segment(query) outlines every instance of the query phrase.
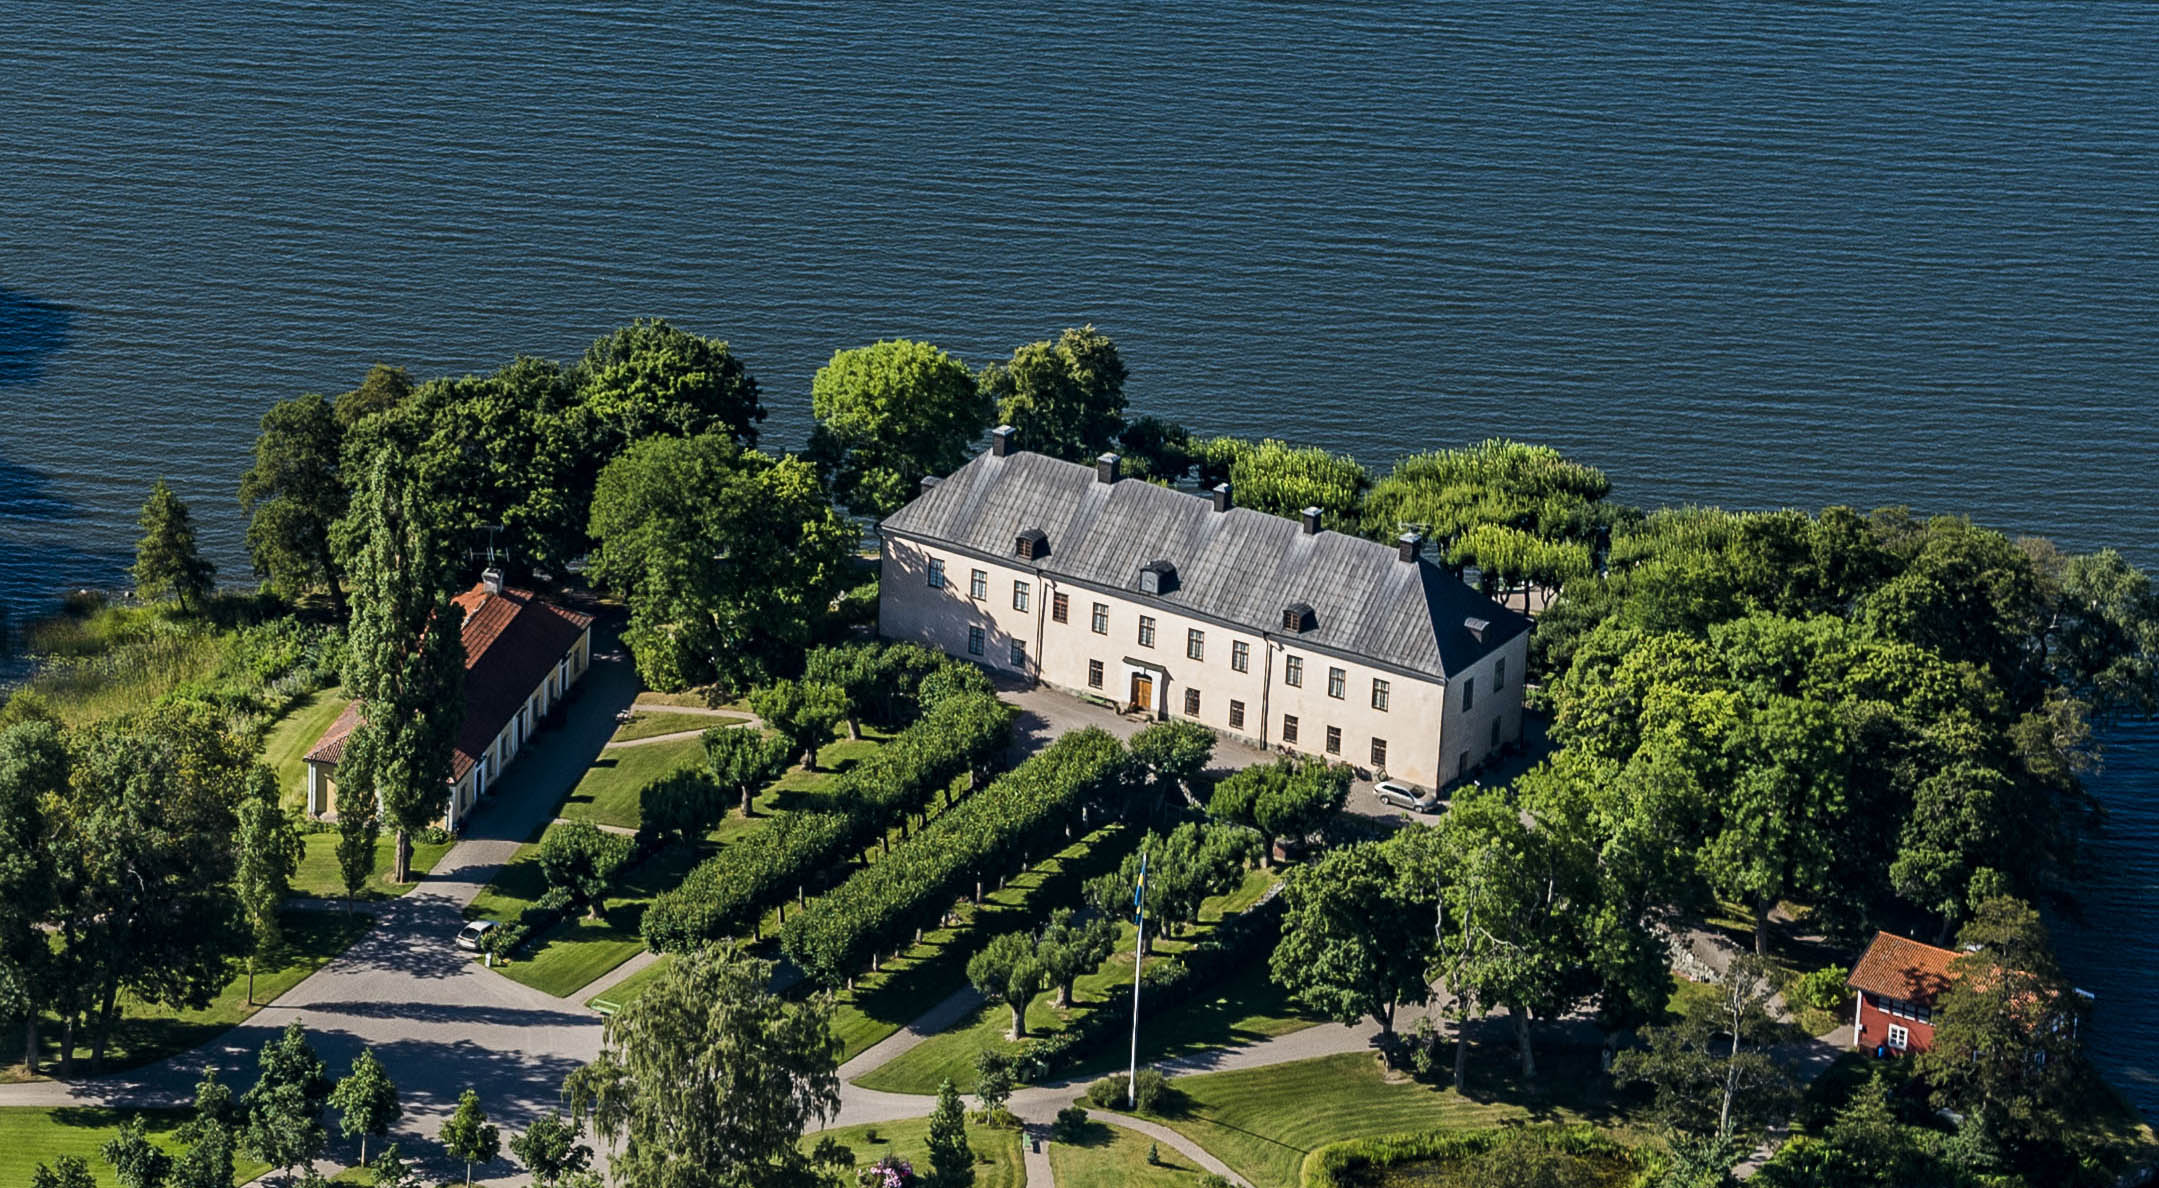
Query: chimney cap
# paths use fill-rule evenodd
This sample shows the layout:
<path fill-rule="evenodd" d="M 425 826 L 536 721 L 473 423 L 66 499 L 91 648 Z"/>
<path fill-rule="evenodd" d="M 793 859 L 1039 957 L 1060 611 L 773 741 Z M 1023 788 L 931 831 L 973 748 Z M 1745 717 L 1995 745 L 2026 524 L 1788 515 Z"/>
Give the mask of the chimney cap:
<path fill-rule="evenodd" d="M 1316 506 L 1308 506 L 1302 510 L 1302 518 L 1303 534 L 1312 535 L 1321 531 L 1322 509 Z"/>
<path fill-rule="evenodd" d="M 920 481 L 920 490 L 926 493 L 940 484 L 942 480 L 939 476 L 931 475 L 924 475 Z"/>
<path fill-rule="evenodd" d="M 1212 502 L 1215 512 L 1225 512 L 1232 507 L 1232 489 L 1230 483 L 1224 482 L 1216 485 L 1212 488 Z"/>
<path fill-rule="evenodd" d="M 1112 483 L 1117 481 L 1120 461 L 1120 456 L 1113 452 L 1103 452 L 1096 460 L 1096 466 L 1098 481 L 1104 483 Z"/>
<path fill-rule="evenodd" d="M 1400 533 L 1397 539 L 1399 560 L 1412 563 L 1418 559 L 1422 541 L 1421 535 L 1413 531 Z"/>
<path fill-rule="evenodd" d="M 998 425 L 991 432 L 991 451 L 994 456 L 1003 457 L 1008 455 L 1016 432 L 1015 428 L 1009 424 Z"/>
<path fill-rule="evenodd" d="M 500 594 L 504 587 L 504 575 L 501 569 L 491 566 L 482 571 L 481 582 L 484 590 L 490 594 Z"/>

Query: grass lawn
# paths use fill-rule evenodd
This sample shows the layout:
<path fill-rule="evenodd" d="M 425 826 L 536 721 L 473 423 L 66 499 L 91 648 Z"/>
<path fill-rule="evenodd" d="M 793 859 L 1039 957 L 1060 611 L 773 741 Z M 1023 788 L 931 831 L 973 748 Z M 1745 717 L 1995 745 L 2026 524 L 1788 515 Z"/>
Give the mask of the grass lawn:
<path fill-rule="evenodd" d="M 1114 824 L 1082 838 L 1008 882 L 1004 888 L 987 892 L 982 905 L 961 907 L 954 926 L 925 933 L 923 941 L 903 955 L 884 962 L 881 970 L 856 979 L 854 990 L 841 995 L 833 1026 L 843 1045 L 843 1062 L 887 1037 L 965 984 L 965 963 L 992 935 L 1028 924 L 1057 906 L 1078 904 L 1083 881 L 1113 868 L 1138 841 L 1138 833 Z M 964 1049 L 968 1085 L 972 1080 L 973 1048 Z M 938 1083 L 931 1080 L 928 1092 L 934 1092 Z M 921 1074 L 909 1073 L 909 1083 Z"/>
<path fill-rule="evenodd" d="M 121 1018 L 115 1023 L 107 1057 L 107 1071 L 130 1068 L 196 1047 L 244 1020 L 341 953 L 366 930 L 372 919 L 364 914 L 330 910 L 287 910 L 279 915 L 285 931 L 286 953 L 259 966 L 255 980 L 255 1005 L 248 1005 L 246 967 L 236 962 L 233 977 L 204 1009 L 179 1010 L 142 1003 L 123 993 Z M 40 1039 L 45 1071 L 51 1074 L 60 1055 L 61 1028 L 50 1016 L 41 1023 Z M 79 1031 L 76 1050 L 78 1073 L 87 1070 L 91 1037 Z M 0 1174 L 0 1184 L 14 1182 Z M 21 1065 L 12 1069 L 20 1080 Z"/>
<path fill-rule="evenodd" d="M 673 961 L 673 954 L 660 954 L 652 964 L 625 979 L 602 994 L 588 1000 L 585 1004 L 597 1010 L 611 1011 L 634 999 L 661 976 Z"/>
<path fill-rule="evenodd" d="M 0 1184 L 27 1185 L 39 1163 L 49 1164 L 62 1155 L 75 1155 L 85 1160 L 100 1188 L 116 1188 L 118 1181 L 99 1153 L 103 1144 L 117 1135 L 119 1127 L 131 1117 L 141 1116 L 153 1142 L 171 1151 L 179 1145 L 172 1132 L 187 1119 L 187 1110 L 127 1111 L 81 1106 L 72 1107 L 0 1107 Z M 245 1183 L 267 1171 L 264 1165 L 238 1157 L 235 1168 L 235 1183 Z"/>
<path fill-rule="evenodd" d="M 341 900 L 346 896 L 336 851 L 339 837 L 334 825 L 324 831 L 302 834 L 303 851 L 300 864 L 291 882 L 294 894 Z M 385 831 L 378 837 L 375 850 L 374 876 L 358 898 L 368 900 L 395 898 L 411 890 L 419 882 L 395 884 L 388 877 L 394 863 L 395 831 Z M 432 844 L 415 838 L 411 867 L 416 876 L 429 873 L 454 844 L 453 839 Z"/>
<path fill-rule="evenodd" d="M 735 725 L 750 720 L 746 717 L 726 715 L 664 712 L 641 708 L 633 713 L 631 720 L 619 726 L 610 743 L 620 743 L 669 734 Z"/>
<path fill-rule="evenodd" d="M 1314 1148 L 1340 1140 L 1443 1127 L 1473 1128 L 1518 1118 L 1546 1121 L 1611 1121 L 1607 1103 L 1597 1096 L 1596 1050 L 1570 1051 L 1550 1045 L 1539 1053 L 1541 1080 L 1529 1090 L 1501 1078 L 1512 1066 L 1509 1051 L 1473 1052 L 1472 1095 L 1466 1096 L 1381 1069 L 1373 1053 L 1352 1052 L 1258 1069 L 1175 1078 L 1173 1086 L 1184 1098 L 1174 1114 L 1160 1119 L 1235 1169 L 1258 1188 L 1297 1188 L 1305 1155 Z M 1478 1088 L 1500 1080 L 1497 1092 Z"/>
<path fill-rule="evenodd" d="M 602 751 L 570 794 L 559 813 L 563 818 L 634 829 L 641 824 L 639 792 L 652 780 L 682 768 L 703 764 L 706 758 L 701 738 L 692 738 L 632 747 L 609 747 Z"/>
<path fill-rule="evenodd" d="M 303 757 L 342 711 L 348 700 L 341 688 L 333 687 L 310 695 L 299 702 L 270 728 L 265 739 L 263 759 L 275 773 L 282 803 L 297 812 L 305 809 L 306 771 Z"/>
<path fill-rule="evenodd" d="M 1048 1152 L 1057 1188 L 1197 1188 L 1209 1173 L 1173 1147 L 1166 1147 L 1139 1133 L 1091 1121 L 1082 1140 L 1075 1144 L 1051 1142 Z M 1157 1147 L 1160 1163 L 1151 1166 L 1146 1159 L 1150 1144 Z"/>
<path fill-rule="evenodd" d="M 636 695 L 635 704 L 640 707 L 654 706 L 705 707 L 709 705 L 707 690 L 700 688 L 677 693 L 669 693 L 646 690 Z"/>
<path fill-rule="evenodd" d="M 831 1138 L 852 1151 L 857 1169 L 867 1166 L 892 1153 L 911 1162 L 919 1176 L 926 1176 L 930 1170 L 927 1142 L 928 1118 L 863 1125 L 813 1133 L 802 1140 L 802 1150 L 814 1149 L 820 1139 Z M 970 1121 L 967 1127 L 968 1142 L 976 1157 L 974 1188 L 1023 1188 L 1026 1182 L 1019 1131 L 990 1128 Z"/>
<path fill-rule="evenodd" d="M 1150 1059 L 1163 1059 L 1202 1048 L 1222 1046 L 1287 1033 L 1317 1022 L 1291 1011 L 1279 990 L 1267 979 L 1263 958 L 1201 999 L 1162 1004 L 1164 1012 L 1143 1016 L 1142 1041 Z M 934 1093 L 947 1076 L 964 1092 L 972 1091 L 976 1055 L 990 1046 L 1016 1053 L 1021 1045 L 1010 1041 L 1011 1009 L 1003 1004 L 986 1004 L 951 1027 L 855 1081 L 866 1089 L 907 1093 Z M 1028 1007 L 1029 1031 L 1037 1037 L 1062 1031 L 1075 1018 L 1102 1007 L 1115 987 L 1129 985 L 1132 978 L 1134 929 L 1124 922 L 1109 960 L 1075 982 L 1073 1007 L 1059 1010 L 1054 988 L 1035 997 Z M 1239 911 L 1257 901 L 1275 877 L 1268 871 L 1250 871 L 1240 887 L 1203 905 L 1201 924 L 1181 936 L 1158 939 L 1149 962 L 1158 962 L 1196 943 L 1227 912 Z M 1101 1064 L 1121 1063 L 1122 1051 L 1102 1055 Z"/>
<path fill-rule="evenodd" d="M 696 847 L 676 846 L 653 855 L 620 880 L 605 901 L 601 919 L 580 918 L 563 921 L 529 944 L 515 961 L 498 968 L 506 977 L 559 997 L 570 995 L 645 949 L 639 926 L 645 909 L 660 892 L 675 887 L 702 856 Z M 515 864 L 522 867 L 514 881 L 514 890 L 545 892 L 536 861 L 537 845 L 522 849 Z M 514 919 L 509 890 L 492 884 L 480 897 L 489 902 L 485 914 L 494 919 Z"/>

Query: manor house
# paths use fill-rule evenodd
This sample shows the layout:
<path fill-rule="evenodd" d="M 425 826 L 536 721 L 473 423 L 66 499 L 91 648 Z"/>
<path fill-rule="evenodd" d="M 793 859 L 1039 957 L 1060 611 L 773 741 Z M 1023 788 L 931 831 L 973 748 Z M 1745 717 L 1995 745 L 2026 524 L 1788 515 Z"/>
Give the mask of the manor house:
<path fill-rule="evenodd" d="M 1247 742 L 1347 762 L 1374 774 L 1432 788 L 1463 777 L 1521 737 L 1529 624 L 1424 555 L 1416 535 L 1403 535 L 1394 547 L 1326 529 L 1316 507 L 1295 521 L 1236 506 L 1226 484 L 1201 497 L 1118 475 L 1118 456 L 1105 453 L 1092 468 L 1016 449 L 1011 426 L 993 431 L 991 448 L 945 479 L 925 479 L 922 494 L 881 523 L 880 633 L 888 639 L 917 641 L 1008 674 L 1155 718 L 1186 717 Z"/>

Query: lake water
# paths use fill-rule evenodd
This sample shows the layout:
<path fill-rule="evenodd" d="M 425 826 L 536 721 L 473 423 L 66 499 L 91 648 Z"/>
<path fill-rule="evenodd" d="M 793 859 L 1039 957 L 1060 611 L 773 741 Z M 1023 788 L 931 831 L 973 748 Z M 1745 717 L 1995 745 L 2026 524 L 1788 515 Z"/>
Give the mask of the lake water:
<path fill-rule="evenodd" d="M 116 582 L 148 482 L 171 478 L 228 575 L 245 570 L 233 487 L 263 408 L 305 390 L 342 391 L 377 359 L 427 375 L 491 367 L 519 351 L 565 358 L 620 321 L 653 313 L 731 340 L 763 384 L 775 445 L 803 439 L 809 376 L 832 350 L 895 334 L 930 338 L 976 364 L 1072 323 L 1094 320 L 1124 347 L 1135 405 L 1213 432 L 1278 435 L 1352 451 L 1367 460 L 1500 434 L 1548 442 L 1610 471 L 1626 501 L 1751 506 L 1900 503 L 2159 561 L 2159 6 L 2137 3 L 1715 5 L 1236 3 L 1014 11 L 1006 4 L 498 5 L 169 2 L 112 6 L 12 3 L 0 42 L 0 601 L 20 605 L 68 582 Z M 2142 955 L 2159 939 L 2159 734 L 2118 730 L 2100 787 L 2116 817 L 2091 929 L 2063 938 L 2074 972 L 2100 995 L 2099 1055 L 2148 1109 L 2159 1109 L 2159 998 Z"/>

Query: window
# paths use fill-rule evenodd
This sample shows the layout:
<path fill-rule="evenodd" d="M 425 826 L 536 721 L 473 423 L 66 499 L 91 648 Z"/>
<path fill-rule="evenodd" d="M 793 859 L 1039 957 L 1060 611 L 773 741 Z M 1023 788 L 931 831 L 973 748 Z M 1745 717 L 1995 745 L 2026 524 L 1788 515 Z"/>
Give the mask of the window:
<path fill-rule="evenodd" d="M 970 576 L 970 597 L 977 599 L 985 599 L 987 595 L 987 572 L 979 569 L 972 569 Z"/>
<path fill-rule="evenodd" d="M 1100 660 L 1089 660 L 1088 665 L 1088 681 L 1089 687 L 1098 689 L 1102 687 L 1104 682 L 1104 666 Z"/>
<path fill-rule="evenodd" d="M 930 588 L 940 589 L 946 586 L 944 561 L 940 558 L 933 558 L 929 560 L 928 577 L 928 584 Z"/>
<path fill-rule="evenodd" d="M 1030 602 L 1030 588 L 1029 583 L 1025 581 L 1015 580 L 1013 584 L 1012 599 L 1012 608 L 1017 611 L 1028 611 Z"/>
<path fill-rule="evenodd" d="M 976 656 L 984 655 L 984 628 L 977 626 L 968 628 L 968 654 Z"/>
<path fill-rule="evenodd" d="M 1232 699 L 1229 704 L 1229 711 L 1228 720 L 1231 728 L 1240 730 L 1244 728 L 1245 708 L 1243 701 Z"/>
<path fill-rule="evenodd" d="M 1293 715 L 1285 715 L 1283 719 L 1282 734 L 1282 742 L 1294 745 L 1298 740 L 1298 718 Z"/>
<path fill-rule="evenodd" d="M 1474 678 L 1464 678 L 1461 708 L 1465 711 L 1471 710 L 1474 705 Z"/>
<path fill-rule="evenodd" d="M 1505 686 L 1505 675 L 1506 671 L 1505 656 L 1500 656 L 1495 661 L 1495 669 L 1492 687 L 1495 692 L 1503 690 Z"/>
<path fill-rule="evenodd" d="M 1200 692 L 1194 688 L 1187 688 L 1184 692 L 1184 713 L 1188 716 L 1197 716 L 1200 711 Z"/>
<path fill-rule="evenodd" d="M 1909 1042 L 1909 1033 L 1907 1028 L 1900 1025 L 1892 1024 L 1887 1026 L 1887 1041 L 1890 1048 L 1902 1051 L 1908 1048 Z"/>
<path fill-rule="evenodd" d="M 1011 640 L 1009 646 L 1009 660 L 1012 667 L 1025 669 L 1026 661 L 1026 655 L 1023 642 L 1019 640 Z"/>
<path fill-rule="evenodd" d="M 1329 754 L 1339 754 L 1341 747 L 1341 735 L 1339 727 L 1330 725 L 1326 728 L 1325 737 L 1325 751 Z"/>
<path fill-rule="evenodd" d="M 1109 629 L 1108 624 L 1108 615 L 1109 609 L 1106 603 L 1094 602 L 1092 608 L 1091 630 L 1097 634 L 1107 634 Z"/>
<path fill-rule="evenodd" d="M 1387 680 L 1375 678 L 1372 682 L 1371 693 L 1371 708 L 1385 713 L 1389 708 L 1391 688 Z"/>
<path fill-rule="evenodd" d="M 1139 617 L 1138 642 L 1140 646 L 1152 648 L 1155 644 L 1156 628 L 1156 620 L 1152 617 L 1143 615 Z"/>
<path fill-rule="evenodd" d="M 1249 668 L 1249 645 L 1244 641 L 1232 641 L 1231 664 L 1234 671 L 1241 672 L 1247 672 Z"/>
<path fill-rule="evenodd" d="M 1068 595 L 1062 592 L 1055 592 L 1052 599 L 1052 620 L 1062 624 L 1068 621 L 1069 609 L 1069 602 Z"/>
<path fill-rule="evenodd" d="M 1187 655 L 1189 659 L 1198 660 L 1204 660 L 1204 633 L 1198 629 L 1189 629 L 1187 637 Z"/>
<path fill-rule="evenodd" d="M 1387 758 L 1387 741 L 1376 737 L 1371 740 L 1370 757 L 1370 765 L 1375 769 L 1384 769 Z"/>
<path fill-rule="evenodd" d="M 1303 682 L 1303 661 L 1301 657 L 1292 655 L 1285 658 L 1285 665 L 1284 680 L 1286 685 L 1294 687 L 1301 687 Z"/>
<path fill-rule="evenodd" d="M 1328 696 L 1338 699 L 1344 698 L 1346 685 L 1346 672 L 1340 667 L 1330 667 L 1328 671 Z"/>

